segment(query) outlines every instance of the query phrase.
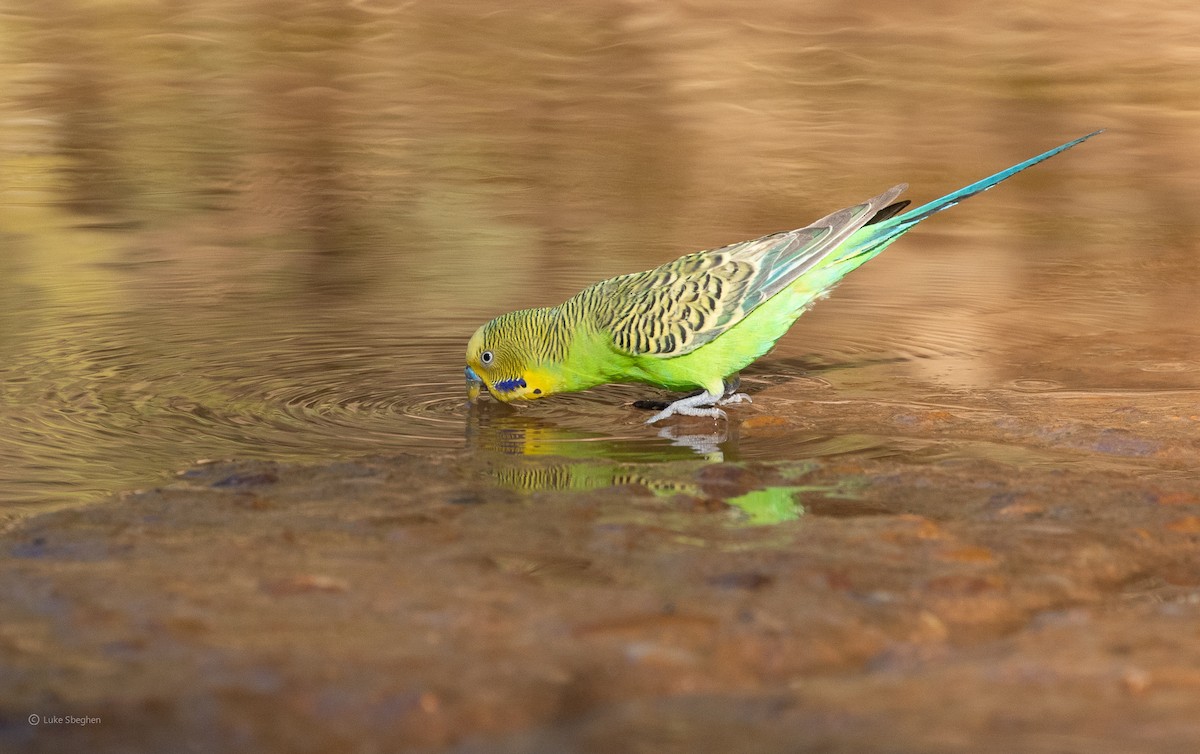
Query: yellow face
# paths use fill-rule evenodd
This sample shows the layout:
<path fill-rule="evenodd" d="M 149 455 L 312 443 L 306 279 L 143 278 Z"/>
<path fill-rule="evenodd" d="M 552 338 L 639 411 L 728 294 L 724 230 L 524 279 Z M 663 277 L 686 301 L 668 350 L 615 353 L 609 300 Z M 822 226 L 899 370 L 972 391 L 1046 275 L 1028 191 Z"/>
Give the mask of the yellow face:
<path fill-rule="evenodd" d="M 490 342 L 485 335 L 486 325 L 477 330 L 468 343 L 466 354 L 466 374 L 468 397 L 472 402 L 476 400 L 484 387 L 497 400 L 504 402 L 539 398 L 549 393 L 547 382 L 537 370 L 529 368 L 524 354 L 511 346 L 498 342 Z"/>

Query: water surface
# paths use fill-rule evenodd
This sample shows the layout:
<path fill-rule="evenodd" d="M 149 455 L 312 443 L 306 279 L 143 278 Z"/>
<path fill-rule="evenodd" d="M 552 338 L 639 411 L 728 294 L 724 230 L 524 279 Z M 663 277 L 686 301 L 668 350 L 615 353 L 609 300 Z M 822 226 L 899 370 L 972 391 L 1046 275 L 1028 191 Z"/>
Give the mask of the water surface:
<path fill-rule="evenodd" d="M 719 460 L 792 461 L 839 454 L 1000 457 L 1018 465 L 1064 462 L 1001 433 L 930 446 L 893 421 L 894 432 L 812 429 L 804 418 L 819 405 L 848 405 L 882 417 L 913 410 L 999 411 L 995 404 L 1058 395 L 1046 423 L 1082 421 L 1074 406 L 1104 403 L 1191 414 L 1200 384 L 1196 179 L 1195 63 L 1190 40 L 1162 13 L 1073 14 L 1048 3 L 1026 3 L 1018 14 L 981 6 L 932 25 L 922 9 L 899 17 L 887 7 L 801 12 L 768 3 L 733 18 L 720 5 L 530 4 L 498 10 L 487 4 L 209 2 L 182 5 L 13 2 L 0 28 L 0 501 L 10 513 L 96 500 L 115 490 L 157 484 L 198 459 L 240 457 L 311 461 L 402 452 L 561 457 L 647 465 Z M 629 385 L 547 400 L 515 410 L 465 407 L 461 374 L 464 341 L 479 323 L 509 309 L 557 303 L 597 279 L 651 267 L 682 254 L 804 224 L 904 180 L 920 202 L 1101 126 L 1110 132 L 926 223 L 841 286 L 744 377 L 757 402 L 726 427 L 646 428 L 632 401 L 665 394 Z M 739 431 L 741 418 L 781 416 L 785 431 Z"/>

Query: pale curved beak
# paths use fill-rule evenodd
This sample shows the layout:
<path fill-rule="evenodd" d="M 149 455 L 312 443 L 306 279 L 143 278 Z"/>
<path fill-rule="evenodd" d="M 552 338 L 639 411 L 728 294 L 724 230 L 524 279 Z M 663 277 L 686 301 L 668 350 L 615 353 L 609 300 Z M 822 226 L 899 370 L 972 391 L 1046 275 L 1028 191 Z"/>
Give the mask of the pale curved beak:
<path fill-rule="evenodd" d="M 479 397 L 484 386 L 484 382 L 474 371 L 469 365 L 465 369 L 466 384 L 469 402 L 474 403 Z"/>

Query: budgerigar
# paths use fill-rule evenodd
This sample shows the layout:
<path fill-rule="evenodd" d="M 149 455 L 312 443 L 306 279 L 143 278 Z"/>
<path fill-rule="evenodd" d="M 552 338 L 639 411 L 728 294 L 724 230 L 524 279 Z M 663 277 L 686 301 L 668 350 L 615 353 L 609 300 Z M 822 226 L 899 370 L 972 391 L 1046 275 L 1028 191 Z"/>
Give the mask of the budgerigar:
<path fill-rule="evenodd" d="M 525 309 L 499 316 L 479 328 L 467 343 L 465 372 L 470 399 L 474 401 L 484 387 L 499 401 L 529 400 L 610 383 L 645 383 L 679 391 L 701 389 L 700 393 L 679 399 L 647 421 L 654 424 L 674 415 L 725 417 L 719 406 L 749 399 L 736 391 L 739 371 L 765 354 L 809 306 L 853 270 L 875 256 L 920 221 L 1096 135 L 1099 131 L 1069 142 L 907 212 L 908 201 L 892 203 L 908 185 L 902 183 L 869 200 L 834 213 L 803 228 L 687 255 L 649 271 L 616 277 L 594 284 L 557 307 Z"/>

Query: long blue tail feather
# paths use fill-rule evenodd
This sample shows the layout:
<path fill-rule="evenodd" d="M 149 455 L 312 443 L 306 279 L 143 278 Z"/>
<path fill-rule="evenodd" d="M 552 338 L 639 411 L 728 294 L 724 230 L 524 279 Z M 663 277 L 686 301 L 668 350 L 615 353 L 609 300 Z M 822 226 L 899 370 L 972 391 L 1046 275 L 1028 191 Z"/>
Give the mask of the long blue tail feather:
<path fill-rule="evenodd" d="M 1104 128 L 1068 142 L 1032 158 L 969 185 L 947 195 L 895 217 L 892 224 L 911 224 L 960 202 L 965 199 L 987 190 L 1010 177 L 1081 143 L 1103 132 Z"/>
<path fill-rule="evenodd" d="M 850 246 L 848 254 L 840 257 L 838 261 L 854 259 L 865 255 L 869 258 L 879 252 L 889 243 L 927 217 L 955 205 L 965 199 L 985 191 L 1020 172 L 1102 133 L 1103 128 L 1064 144 L 911 210 L 882 221 L 864 227 L 852 241 L 858 241 Z"/>

